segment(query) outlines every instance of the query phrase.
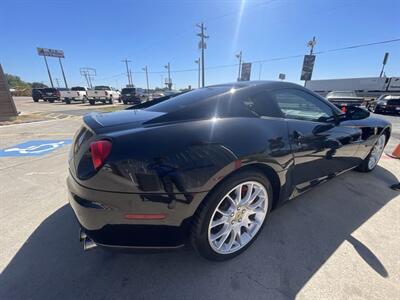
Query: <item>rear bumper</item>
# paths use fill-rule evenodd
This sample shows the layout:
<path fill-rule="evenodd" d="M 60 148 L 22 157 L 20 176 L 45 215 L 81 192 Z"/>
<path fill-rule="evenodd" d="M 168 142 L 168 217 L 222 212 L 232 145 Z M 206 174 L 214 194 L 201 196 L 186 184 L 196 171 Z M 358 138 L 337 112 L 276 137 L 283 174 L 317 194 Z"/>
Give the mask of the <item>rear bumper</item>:
<path fill-rule="evenodd" d="M 83 231 L 97 244 L 115 247 L 176 247 L 185 243 L 188 233 L 191 217 L 206 193 L 195 193 L 189 202 L 184 195 L 177 194 L 173 196 L 165 194 L 140 194 L 108 192 L 93 190 L 82 186 L 70 175 L 67 180 L 69 200 L 71 206 Z M 137 216 L 161 215 L 165 217 L 156 219 L 137 219 Z"/>

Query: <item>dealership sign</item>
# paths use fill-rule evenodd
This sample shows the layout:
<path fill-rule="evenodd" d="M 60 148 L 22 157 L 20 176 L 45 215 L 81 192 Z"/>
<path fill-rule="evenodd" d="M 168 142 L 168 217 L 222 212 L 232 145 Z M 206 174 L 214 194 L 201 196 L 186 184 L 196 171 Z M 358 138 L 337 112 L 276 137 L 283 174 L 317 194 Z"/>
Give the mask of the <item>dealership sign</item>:
<path fill-rule="evenodd" d="M 38 55 L 41 56 L 56 57 L 60 58 L 64 58 L 64 54 L 63 50 L 50 49 L 46 48 L 37 48 Z"/>
<path fill-rule="evenodd" d="M 302 70 L 301 75 L 301 79 L 299 80 L 303 80 L 307 81 L 311 80 L 313 69 L 315 61 L 315 55 L 305 55 L 304 58 Z"/>
<path fill-rule="evenodd" d="M 251 72 L 251 68 L 252 64 L 250 63 L 242 63 L 241 76 L 240 81 L 249 81 L 250 79 Z"/>

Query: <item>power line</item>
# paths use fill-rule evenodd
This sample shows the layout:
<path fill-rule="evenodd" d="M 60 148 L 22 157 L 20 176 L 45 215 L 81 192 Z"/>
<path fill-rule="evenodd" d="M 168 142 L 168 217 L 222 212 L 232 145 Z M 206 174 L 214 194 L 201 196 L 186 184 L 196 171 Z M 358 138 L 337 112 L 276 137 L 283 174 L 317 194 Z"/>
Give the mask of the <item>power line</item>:
<path fill-rule="evenodd" d="M 394 39 L 369 43 L 360 44 L 343 47 L 324 50 L 314 52 L 314 54 L 327 54 L 332 52 L 336 52 L 372 46 L 397 42 L 400 42 L 400 38 L 396 38 L 398 39 Z M 304 53 L 293 55 L 258 60 L 248 61 L 254 63 L 260 63 L 278 61 L 287 60 L 304 57 Z M 220 65 L 205 67 L 205 70 L 219 69 L 237 67 L 238 63 L 230 64 Z M 189 68 L 187 69 L 183 69 L 171 70 L 171 73 L 197 72 L 199 70 L 196 68 Z M 122 73 L 100 79 L 109 79 L 126 75 L 126 73 Z M 161 74 L 165 73 L 165 71 L 152 71 L 148 74 Z M 131 73 L 143 74 L 144 72 L 137 71 Z"/>

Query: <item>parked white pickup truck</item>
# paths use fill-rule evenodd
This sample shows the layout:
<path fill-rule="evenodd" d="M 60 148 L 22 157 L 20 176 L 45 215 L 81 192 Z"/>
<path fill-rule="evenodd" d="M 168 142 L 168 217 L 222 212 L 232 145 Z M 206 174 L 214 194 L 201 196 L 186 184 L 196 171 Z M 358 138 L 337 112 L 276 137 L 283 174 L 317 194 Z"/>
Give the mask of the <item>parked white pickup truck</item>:
<path fill-rule="evenodd" d="M 73 101 L 80 101 L 83 103 L 85 103 L 87 99 L 87 89 L 88 88 L 76 86 L 78 87 L 73 87 L 69 90 L 64 90 L 60 91 L 60 96 L 61 100 L 67 104 L 70 104 L 72 100 Z"/>
<path fill-rule="evenodd" d="M 87 93 L 87 100 L 88 98 L 90 104 L 93 105 L 98 101 L 102 102 L 103 104 L 107 103 L 112 104 L 114 100 L 119 100 L 120 98 L 120 93 L 116 90 L 115 89 L 108 86 L 95 86 L 94 90 L 88 90 Z"/>

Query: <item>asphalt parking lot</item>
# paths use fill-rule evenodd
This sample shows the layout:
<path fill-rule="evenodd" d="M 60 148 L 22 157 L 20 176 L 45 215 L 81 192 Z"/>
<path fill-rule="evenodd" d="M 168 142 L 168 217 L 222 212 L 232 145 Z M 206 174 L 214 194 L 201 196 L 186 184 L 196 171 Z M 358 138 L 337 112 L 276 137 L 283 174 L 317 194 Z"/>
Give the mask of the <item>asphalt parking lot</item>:
<path fill-rule="evenodd" d="M 0 127 L 0 149 L 23 143 L 40 140 L 64 142 L 54 152 L 34 157 L 30 156 L 0 157 L 0 299 L 127 299 L 213 299 L 217 298 L 248 299 L 400 299 L 400 194 L 387 186 L 400 181 L 400 161 L 384 155 L 376 169 L 369 174 L 349 172 L 322 185 L 292 201 L 272 213 L 264 230 L 251 248 L 236 259 L 222 263 L 209 262 L 196 255 L 189 247 L 166 253 L 114 253 L 100 249 L 84 252 L 78 240 L 78 227 L 71 209 L 67 203 L 66 180 L 69 141 L 81 123 L 79 116 L 99 107 L 84 104 L 34 103 L 29 99 L 20 97 L 15 101 L 20 111 L 31 113 L 37 111 L 70 115 L 76 117 Z M 400 141 L 400 116 L 379 116 L 393 122 L 393 137 L 385 150 L 390 153 Z"/>

